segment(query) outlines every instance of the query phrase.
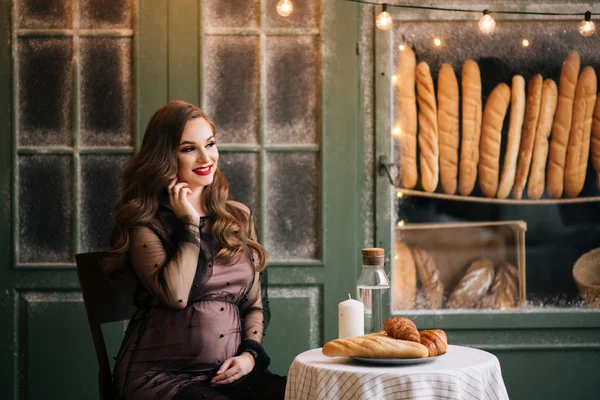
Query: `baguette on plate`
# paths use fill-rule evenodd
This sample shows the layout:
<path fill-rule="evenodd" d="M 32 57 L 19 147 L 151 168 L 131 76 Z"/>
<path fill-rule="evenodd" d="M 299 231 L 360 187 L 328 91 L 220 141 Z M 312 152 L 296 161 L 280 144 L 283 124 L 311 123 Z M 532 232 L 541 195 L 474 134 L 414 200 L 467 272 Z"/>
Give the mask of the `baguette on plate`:
<path fill-rule="evenodd" d="M 323 347 L 322 352 L 325 356 L 332 357 L 340 356 L 355 357 L 382 358 L 423 358 L 428 357 L 429 353 L 428 348 L 419 343 L 410 341 L 400 340 L 385 336 L 379 335 L 367 335 L 351 338 L 333 340 L 327 343 Z"/>

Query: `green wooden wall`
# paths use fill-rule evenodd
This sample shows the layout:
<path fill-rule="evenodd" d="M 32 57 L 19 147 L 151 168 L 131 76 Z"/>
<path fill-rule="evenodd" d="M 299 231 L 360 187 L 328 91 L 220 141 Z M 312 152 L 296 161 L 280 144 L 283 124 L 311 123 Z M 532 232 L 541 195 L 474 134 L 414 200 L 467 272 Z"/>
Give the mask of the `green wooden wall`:
<path fill-rule="evenodd" d="M 70 169 L 61 171 L 69 185 L 70 197 L 76 206 L 67 224 L 73 237 L 71 252 L 84 251 L 89 247 L 79 233 L 85 231 L 85 217 L 89 204 L 78 187 L 86 184 L 82 160 L 89 154 L 100 154 L 115 172 L 114 160 L 125 157 L 140 144 L 144 128 L 154 110 L 172 99 L 182 99 L 210 108 L 215 101 L 205 89 L 208 60 L 205 50 L 207 36 L 256 37 L 259 42 L 257 62 L 262 73 L 268 72 L 269 53 L 264 51 L 271 37 L 296 43 L 314 42 L 317 62 L 314 78 L 317 83 L 316 138 L 314 144 L 273 144 L 267 140 L 268 106 L 263 79 L 259 93 L 261 104 L 247 104 L 258 113 L 257 143 L 231 142 L 220 145 L 222 159 L 247 156 L 258 164 L 254 196 L 248 196 L 258 214 L 260 235 L 277 250 L 272 252 L 269 273 L 272 322 L 264 343 L 272 359 L 272 370 L 285 376 L 294 355 L 337 337 L 337 303 L 354 290 L 359 264 L 360 249 L 365 241 L 364 226 L 370 223 L 361 219 L 360 199 L 365 175 L 360 124 L 358 89 L 359 75 L 356 45 L 360 20 L 357 7 L 346 3 L 314 0 L 297 6 L 298 12 L 307 15 L 305 7 L 313 7 L 315 27 L 264 26 L 276 4 L 272 1 L 256 1 L 259 17 L 257 26 L 251 29 L 225 29 L 204 27 L 206 4 L 198 0 L 140 0 L 135 2 L 131 29 L 101 29 L 86 35 L 132 38 L 133 137 L 129 146 L 104 146 L 102 150 L 90 149 L 83 144 L 24 148 L 18 141 L 21 133 L 17 120 L 20 114 L 18 88 L 19 65 L 14 57 L 17 42 L 40 36 L 70 38 L 79 43 L 79 17 L 75 7 L 72 22 L 77 28 L 56 32 L 54 28 L 25 29 L 13 19 L 24 11 L 17 10 L 11 0 L 2 0 L 0 11 L 1 30 L 0 99 L 0 152 L 0 185 L 3 201 L 0 211 L 1 264 L 0 271 L 0 398 L 25 399 L 97 398 L 96 363 L 72 256 L 56 262 L 39 255 L 35 262 L 23 262 L 16 246 L 23 241 L 18 229 L 23 201 L 27 199 L 18 179 L 20 157 L 29 153 L 43 157 L 57 152 L 70 159 Z M 270 176 L 265 172 L 272 159 L 285 161 L 289 154 L 291 161 L 310 159 L 314 166 L 314 195 L 302 204 L 305 189 L 271 203 Z M 267 218 L 272 209 L 281 209 L 282 204 L 291 204 L 292 212 L 316 216 L 312 255 L 308 257 L 295 256 L 294 243 L 278 244 L 272 233 L 282 229 Z M 87 72 L 75 47 L 72 108 L 78 120 L 88 117 L 80 107 L 82 87 Z M 126 323 L 115 323 L 104 327 L 109 354 L 115 355 Z M 84 134 L 77 122 L 69 133 L 78 144 Z M 44 201 L 55 201 L 42 198 L 28 202 L 44 207 Z M 94 200 L 104 203 L 114 201 L 101 195 Z"/>

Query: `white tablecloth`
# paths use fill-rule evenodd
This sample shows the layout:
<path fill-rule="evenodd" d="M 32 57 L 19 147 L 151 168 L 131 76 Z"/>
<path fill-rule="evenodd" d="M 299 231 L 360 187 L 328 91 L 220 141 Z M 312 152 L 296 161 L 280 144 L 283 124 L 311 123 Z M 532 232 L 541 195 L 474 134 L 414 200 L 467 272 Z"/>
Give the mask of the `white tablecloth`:
<path fill-rule="evenodd" d="M 307 351 L 297 356 L 290 367 L 285 396 L 285 400 L 310 399 L 342 399 L 355 400 L 378 399 L 453 399 L 475 400 L 482 399 L 505 400 L 508 396 L 502 377 L 499 361 L 495 356 L 487 352 L 472 348 L 450 345 L 446 353 L 427 363 L 414 365 L 384 366 L 359 363 L 347 357 L 338 357 L 332 358 L 324 356 L 320 348 Z"/>

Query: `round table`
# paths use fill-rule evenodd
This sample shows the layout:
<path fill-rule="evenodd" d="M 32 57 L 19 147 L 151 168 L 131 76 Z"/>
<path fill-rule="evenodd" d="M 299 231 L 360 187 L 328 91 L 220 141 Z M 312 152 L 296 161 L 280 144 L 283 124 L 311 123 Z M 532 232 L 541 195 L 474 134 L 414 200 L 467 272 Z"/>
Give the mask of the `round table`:
<path fill-rule="evenodd" d="M 509 398 L 502 378 L 499 360 L 493 355 L 484 351 L 468 347 L 449 345 L 446 353 L 422 364 L 402 365 L 376 365 L 356 361 L 346 357 L 325 357 L 321 348 L 310 350 L 296 356 L 289 370 L 285 396 L 285 400 L 310 399 L 346 399 L 350 400 L 383 399 L 462 399 L 469 400 L 486 399 L 503 400 Z"/>

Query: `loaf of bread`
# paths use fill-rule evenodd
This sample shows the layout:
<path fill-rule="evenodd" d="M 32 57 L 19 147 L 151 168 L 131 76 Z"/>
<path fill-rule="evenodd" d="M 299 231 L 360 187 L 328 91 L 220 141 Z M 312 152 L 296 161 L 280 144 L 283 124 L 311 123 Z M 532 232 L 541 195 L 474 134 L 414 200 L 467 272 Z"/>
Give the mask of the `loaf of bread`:
<path fill-rule="evenodd" d="M 564 170 L 571 126 L 573 108 L 573 104 L 580 66 L 580 55 L 576 52 L 571 52 L 563 64 L 560 77 L 558 101 L 553 123 L 548 163 L 546 188 L 549 194 L 552 198 L 560 198 L 563 192 L 564 178 Z"/>
<path fill-rule="evenodd" d="M 457 188 L 458 168 L 459 130 L 459 92 L 457 79 L 451 64 L 442 64 L 438 77 L 438 124 L 439 136 L 440 168 L 440 178 L 443 191 L 447 194 L 454 194 Z"/>
<path fill-rule="evenodd" d="M 486 103 L 483 117 L 480 146 L 479 171 L 479 181 L 481 190 L 485 196 L 491 198 L 495 197 L 498 187 L 499 165 L 503 121 L 504 121 L 510 100 L 511 92 L 510 87 L 504 83 L 500 83 L 493 90 L 489 96 Z"/>
<path fill-rule="evenodd" d="M 585 181 L 589 155 L 591 130 L 593 113 L 596 100 L 597 86 L 597 78 L 593 67 L 588 66 L 583 69 L 580 75 L 576 88 L 574 100 L 573 114 L 569 139 L 565 166 L 564 187 L 565 196 L 572 198 L 577 197 L 583 188 Z"/>
<path fill-rule="evenodd" d="M 519 301 L 520 297 L 519 290 L 519 271 L 515 266 L 507 262 L 501 263 L 498 269 L 498 273 L 505 276 L 504 280 L 507 282 L 507 286 L 510 297 L 514 300 L 513 304 L 515 304 Z"/>
<path fill-rule="evenodd" d="M 512 80 L 511 95 L 511 107 L 506 151 L 502 168 L 502 172 L 497 194 L 497 198 L 502 199 L 506 198 L 509 194 L 513 186 L 515 180 L 517 161 L 519 153 L 519 148 L 521 140 L 521 134 L 525 111 L 525 81 L 523 77 L 519 75 L 515 75 Z"/>
<path fill-rule="evenodd" d="M 517 199 L 521 199 L 526 185 L 530 170 L 531 162 L 535 140 L 535 136 L 539 118 L 542 96 L 543 78 L 541 74 L 535 74 L 528 83 L 527 94 L 526 107 L 520 145 L 516 176 L 512 194 L 513 198 Z"/>
<path fill-rule="evenodd" d="M 420 331 L 421 344 L 427 348 L 429 353 L 429 357 L 437 356 L 446 353 L 448 345 L 448 341 L 446 333 L 440 329 L 433 329 L 431 330 L 426 330 Z"/>
<path fill-rule="evenodd" d="M 419 342 L 400 340 L 386 336 L 378 335 L 368 335 L 350 338 L 333 340 L 325 344 L 322 349 L 322 353 L 326 356 L 331 357 L 343 356 L 352 357 L 381 358 L 423 358 L 428 357 L 429 353 L 428 349 Z"/>
<path fill-rule="evenodd" d="M 405 46 L 400 52 L 398 58 L 398 69 L 396 91 L 397 104 L 396 111 L 399 133 L 394 136 L 398 144 L 400 157 L 399 161 L 401 182 L 403 188 L 412 189 L 416 186 L 418 180 L 417 161 L 417 114 L 415 84 L 416 64 L 416 60 L 414 52 L 409 46 Z"/>
<path fill-rule="evenodd" d="M 481 303 L 481 308 L 486 308 L 505 309 L 513 307 L 519 299 L 519 293 L 518 284 L 519 280 L 518 275 L 518 270 L 511 263 L 502 263 L 498 268 L 490 289 L 490 294 L 483 299 Z"/>
<path fill-rule="evenodd" d="M 418 342 L 420 342 L 420 336 L 418 331 L 414 322 L 407 318 L 401 317 L 393 317 L 388 319 L 384 323 L 383 328 L 387 335 L 393 338 L 403 340 Z"/>
<path fill-rule="evenodd" d="M 473 262 L 469 267 L 466 272 L 452 292 L 447 303 L 447 308 L 471 308 L 477 305 L 486 294 L 492 283 L 494 276 L 494 267 L 492 261 L 482 258 Z"/>
<path fill-rule="evenodd" d="M 396 240 L 394 247 L 394 258 L 392 276 L 392 286 L 394 301 L 394 310 L 398 310 L 413 309 L 415 305 L 417 286 L 417 275 L 415 263 L 413 256 L 408 246 L 400 240 Z"/>
<path fill-rule="evenodd" d="M 600 101 L 597 100 L 595 106 L 593 116 L 591 144 L 591 158 L 592 164 L 596 172 L 596 180 L 599 189 L 600 187 Z"/>
<path fill-rule="evenodd" d="M 482 115 L 482 87 L 479 66 L 474 60 L 467 60 L 463 63 L 461 84 L 462 92 L 462 133 L 459 168 L 459 193 L 464 196 L 470 195 L 475 185 L 477 177 L 477 168 L 479 160 L 479 151 L 481 131 Z"/>
<path fill-rule="evenodd" d="M 436 100 L 433 82 L 428 64 L 425 62 L 420 62 L 416 67 L 417 98 L 419 107 L 418 118 L 419 128 L 418 135 L 418 139 L 420 154 L 420 170 L 423 189 L 428 192 L 434 192 L 437 187 L 439 179 L 439 150 Z"/>
<path fill-rule="evenodd" d="M 534 147 L 527 189 L 528 197 L 532 199 L 540 199 L 544 192 L 546 164 L 548 155 L 548 140 L 551 130 L 557 103 L 557 88 L 555 82 L 551 79 L 545 79 L 543 85 L 541 107 L 535 137 Z"/>
<path fill-rule="evenodd" d="M 437 309 L 442 308 L 444 291 L 444 286 L 440 278 L 439 271 L 434 260 L 425 250 L 420 247 L 415 245 L 412 249 L 414 259 L 418 273 L 426 299 L 426 308 L 433 309 Z"/>

